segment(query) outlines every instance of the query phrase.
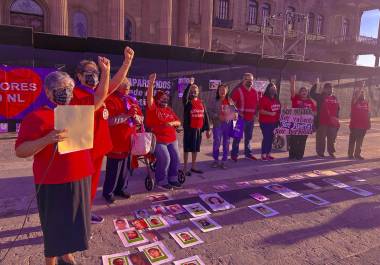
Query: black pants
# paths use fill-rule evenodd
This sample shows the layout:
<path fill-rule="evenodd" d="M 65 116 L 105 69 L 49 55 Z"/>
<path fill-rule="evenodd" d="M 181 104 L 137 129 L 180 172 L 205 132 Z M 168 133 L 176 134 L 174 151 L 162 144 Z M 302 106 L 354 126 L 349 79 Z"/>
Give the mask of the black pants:
<path fill-rule="evenodd" d="M 354 157 L 360 156 L 362 144 L 366 133 L 366 129 L 361 129 L 351 128 L 350 131 L 349 142 L 348 155 L 349 157 L 356 156 Z"/>
<path fill-rule="evenodd" d="M 127 158 L 122 159 L 118 159 L 112 158 L 107 157 L 106 170 L 106 174 L 104 183 L 103 188 L 103 196 L 111 196 L 116 193 L 120 193 L 124 191 L 127 187 L 128 183 L 128 179 L 127 175 L 128 171 L 127 166 Z"/>
<path fill-rule="evenodd" d="M 303 158 L 305 149 L 306 143 L 308 136 L 309 135 L 291 135 L 289 138 L 289 158 L 292 159 L 296 159 L 300 160 Z"/>

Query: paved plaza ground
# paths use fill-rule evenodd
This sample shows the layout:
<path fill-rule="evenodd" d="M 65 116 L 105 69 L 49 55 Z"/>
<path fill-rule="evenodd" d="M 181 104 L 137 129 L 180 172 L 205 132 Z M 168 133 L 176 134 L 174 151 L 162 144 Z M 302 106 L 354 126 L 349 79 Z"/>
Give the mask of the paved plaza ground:
<path fill-rule="evenodd" d="M 242 158 L 236 163 L 228 161 L 228 170 L 211 168 L 211 140 L 204 140 L 199 166 L 206 173 L 188 177 L 183 189 L 170 192 L 174 200 L 165 204 L 201 202 L 197 194 L 191 194 L 200 189 L 205 193 L 217 192 L 237 208 L 230 210 L 214 213 L 210 216 L 223 228 L 207 233 L 203 233 L 187 220 L 164 230 L 158 230 L 165 244 L 177 260 L 197 254 L 207 264 L 253 265 L 258 264 L 380 264 L 380 132 L 380 120 L 375 120 L 365 139 L 363 150 L 364 161 L 348 160 L 346 156 L 348 143 L 348 122 L 343 123 L 337 141 L 337 159 L 320 159 L 315 156 L 315 136 L 308 138 L 306 157 L 303 161 L 288 161 L 286 152 L 277 152 L 273 155 L 278 159 L 271 162 L 251 161 Z M 30 159 L 16 159 L 14 153 L 14 140 L 11 135 L 4 135 L 0 141 L 0 256 L 2 257 L 22 224 L 27 205 L 34 191 Z M 162 191 L 156 190 L 149 193 L 144 189 L 145 168 L 139 168 L 130 179 L 129 190 L 133 195 L 131 199 L 125 200 L 119 199 L 114 205 L 107 205 L 101 196 L 100 186 L 93 211 L 107 218 L 103 224 L 92 226 L 93 237 L 91 241 L 89 250 L 76 255 L 77 260 L 86 265 L 101 265 L 101 256 L 134 249 L 126 249 L 114 230 L 112 219 L 120 216 L 131 217 L 133 211 L 142 208 L 150 208 L 151 203 L 145 196 Z M 21 235 L 3 265 L 43 264 L 43 244 L 39 221 L 34 204 L 31 214 Z M 366 169 L 356 173 L 346 173 L 331 177 L 348 185 L 358 187 L 374 193 L 373 196 L 363 197 L 342 188 L 335 187 L 323 181 L 326 176 L 306 175 L 315 170 L 346 170 L 349 169 Z M 326 206 L 317 206 L 300 197 L 287 199 L 264 188 L 268 183 L 280 183 L 291 189 L 304 194 L 315 194 L 332 203 Z M 170 236 L 168 232 L 185 227 L 190 227 L 205 243 L 193 247 L 182 249 Z M 248 195 L 254 192 L 259 192 L 269 197 L 268 205 L 280 213 L 276 216 L 266 219 L 247 207 L 258 202 Z M 261 131 L 255 126 L 254 135 L 254 147 L 257 157 L 259 152 Z M 321 187 L 317 191 L 303 184 L 311 182 Z M 219 191 L 214 186 L 221 184 L 229 185 L 227 190 Z M 249 181 L 251 186 L 239 186 L 236 182 Z"/>

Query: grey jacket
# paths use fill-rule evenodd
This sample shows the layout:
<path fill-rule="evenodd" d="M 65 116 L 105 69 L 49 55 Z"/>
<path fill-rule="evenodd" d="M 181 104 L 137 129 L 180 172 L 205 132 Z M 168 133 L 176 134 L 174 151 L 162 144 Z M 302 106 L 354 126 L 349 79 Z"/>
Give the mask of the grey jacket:
<path fill-rule="evenodd" d="M 221 100 L 215 100 L 211 102 L 209 102 L 208 108 L 209 118 L 213 125 L 213 128 L 218 127 L 219 127 L 222 121 L 220 120 L 219 115 L 221 113 L 221 109 L 222 105 L 220 101 Z M 237 112 L 237 109 L 234 104 L 232 100 L 233 99 L 229 99 L 229 107 L 230 107 L 232 112 Z"/>

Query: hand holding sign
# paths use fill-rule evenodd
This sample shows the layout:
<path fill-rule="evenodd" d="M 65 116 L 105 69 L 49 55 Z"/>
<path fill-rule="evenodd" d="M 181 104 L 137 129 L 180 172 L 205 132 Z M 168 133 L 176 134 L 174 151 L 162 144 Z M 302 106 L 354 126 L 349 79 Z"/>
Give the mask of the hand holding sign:
<path fill-rule="evenodd" d="M 64 141 L 68 137 L 67 130 L 65 129 L 63 130 L 53 130 L 44 137 L 45 141 L 46 139 L 47 144 L 53 144 L 55 143 Z"/>

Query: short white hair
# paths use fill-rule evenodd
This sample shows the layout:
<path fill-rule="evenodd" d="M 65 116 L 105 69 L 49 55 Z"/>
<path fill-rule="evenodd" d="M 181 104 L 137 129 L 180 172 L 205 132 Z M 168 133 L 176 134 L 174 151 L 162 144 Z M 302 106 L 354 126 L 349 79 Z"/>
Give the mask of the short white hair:
<path fill-rule="evenodd" d="M 61 71 L 55 71 L 50 73 L 45 77 L 44 84 L 44 85 L 47 90 L 50 90 L 59 86 L 60 82 L 61 84 L 64 80 L 69 82 L 72 87 L 76 86 L 75 85 L 75 83 L 68 73 Z"/>

